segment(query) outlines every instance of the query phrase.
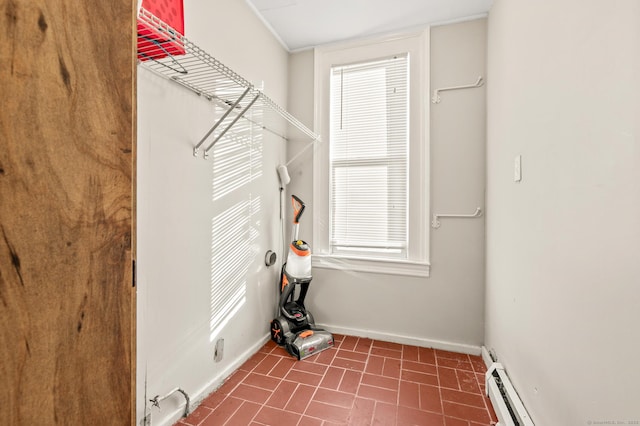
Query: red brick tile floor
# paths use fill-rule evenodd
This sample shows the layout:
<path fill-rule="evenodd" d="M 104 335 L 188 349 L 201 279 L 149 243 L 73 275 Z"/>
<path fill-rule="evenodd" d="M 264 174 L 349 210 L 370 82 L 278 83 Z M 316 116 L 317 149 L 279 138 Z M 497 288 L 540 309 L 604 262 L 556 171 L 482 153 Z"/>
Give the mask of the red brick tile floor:
<path fill-rule="evenodd" d="M 480 356 L 470 355 L 349 336 L 334 335 L 335 347 L 298 362 L 282 348 L 270 341 L 230 376 L 220 388 L 205 399 L 194 412 L 175 424 L 181 426 L 261 425 L 288 426 L 379 425 L 467 426 L 492 425 L 497 422 L 492 406 L 484 394 L 484 375 L 486 368 Z"/>

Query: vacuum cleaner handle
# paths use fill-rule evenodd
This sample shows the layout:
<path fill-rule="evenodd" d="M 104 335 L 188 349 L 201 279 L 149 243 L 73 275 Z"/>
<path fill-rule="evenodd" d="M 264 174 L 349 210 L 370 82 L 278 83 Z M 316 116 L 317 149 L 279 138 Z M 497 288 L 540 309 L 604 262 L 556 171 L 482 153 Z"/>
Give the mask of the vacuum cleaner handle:
<path fill-rule="evenodd" d="M 292 204 L 294 211 L 294 218 L 293 222 L 294 224 L 298 224 L 301 217 L 306 207 L 303 201 L 295 195 L 292 195 Z"/>

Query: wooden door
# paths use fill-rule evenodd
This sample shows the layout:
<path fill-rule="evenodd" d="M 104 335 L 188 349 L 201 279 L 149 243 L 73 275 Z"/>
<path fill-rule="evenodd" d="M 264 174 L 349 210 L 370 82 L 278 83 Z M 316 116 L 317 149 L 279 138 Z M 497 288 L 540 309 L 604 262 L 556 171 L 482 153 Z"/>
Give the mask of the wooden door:
<path fill-rule="evenodd" d="M 134 4 L 133 0 L 0 0 L 0 425 L 122 425 L 134 423 L 132 381 L 134 374 L 133 333 L 134 291 L 132 287 L 134 149 L 135 115 Z"/>

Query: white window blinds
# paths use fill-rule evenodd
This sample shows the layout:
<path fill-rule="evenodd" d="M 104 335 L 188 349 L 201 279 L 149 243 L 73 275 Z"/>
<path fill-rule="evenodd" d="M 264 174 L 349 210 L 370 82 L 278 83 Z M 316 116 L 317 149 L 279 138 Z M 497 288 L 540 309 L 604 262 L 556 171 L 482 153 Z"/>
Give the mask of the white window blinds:
<path fill-rule="evenodd" d="M 408 155 L 409 143 L 408 53 L 385 59 L 335 67 L 331 67 L 330 97 L 330 244 L 332 253 L 407 258 Z"/>

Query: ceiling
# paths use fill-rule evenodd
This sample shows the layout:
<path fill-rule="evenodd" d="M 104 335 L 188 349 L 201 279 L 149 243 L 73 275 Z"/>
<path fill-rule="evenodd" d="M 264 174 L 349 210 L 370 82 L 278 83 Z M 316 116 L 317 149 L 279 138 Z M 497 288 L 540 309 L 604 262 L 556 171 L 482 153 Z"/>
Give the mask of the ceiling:
<path fill-rule="evenodd" d="M 486 14 L 494 0 L 246 0 L 257 12 L 289 51 L 300 50 L 338 41 L 360 38 L 424 26 L 435 23 L 454 21 Z"/>

